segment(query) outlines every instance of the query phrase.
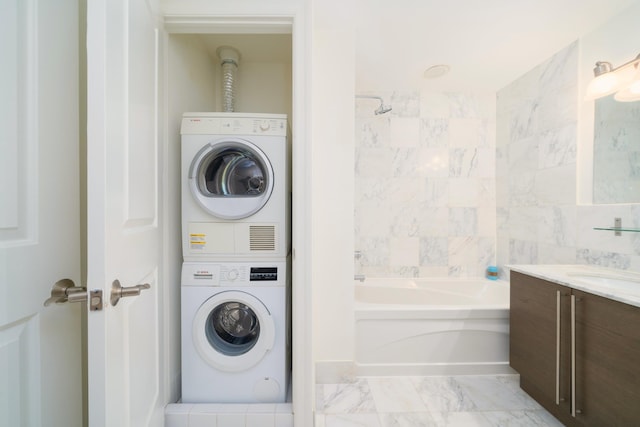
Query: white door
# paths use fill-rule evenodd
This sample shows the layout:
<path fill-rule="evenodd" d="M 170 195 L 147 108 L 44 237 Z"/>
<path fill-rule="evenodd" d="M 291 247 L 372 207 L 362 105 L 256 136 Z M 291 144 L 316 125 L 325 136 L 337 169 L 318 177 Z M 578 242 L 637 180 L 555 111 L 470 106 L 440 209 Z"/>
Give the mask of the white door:
<path fill-rule="evenodd" d="M 159 205 L 158 130 L 156 102 L 157 38 L 156 16 L 146 0 L 89 0 L 87 6 L 88 176 L 88 271 L 87 286 L 89 291 L 101 290 L 103 294 L 103 309 L 88 312 L 88 342 L 89 426 L 94 427 L 161 426 L 163 422 L 164 380 L 161 376 L 162 344 L 162 313 L 159 300 L 161 243 L 158 213 Z M 139 295 L 120 299 L 116 306 L 111 300 L 113 284 L 117 279 L 123 287 L 133 288 L 148 284 L 150 288 L 141 290 Z"/>
<path fill-rule="evenodd" d="M 0 0 L 0 52 L 2 56 L 0 71 L 0 426 L 82 426 L 82 400 L 83 402 L 81 304 L 43 305 L 57 279 L 68 278 L 80 286 L 81 274 L 79 176 L 78 2 L 74 0 Z"/>

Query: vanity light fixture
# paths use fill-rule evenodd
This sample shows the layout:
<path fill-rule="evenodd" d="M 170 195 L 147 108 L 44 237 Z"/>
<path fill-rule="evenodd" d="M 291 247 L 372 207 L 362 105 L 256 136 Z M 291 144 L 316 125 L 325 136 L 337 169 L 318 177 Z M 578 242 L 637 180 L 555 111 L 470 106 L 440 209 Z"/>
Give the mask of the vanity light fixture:
<path fill-rule="evenodd" d="M 589 84 L 587 88 L 586 99 L 591 100 L 609 95 L 615 93 L 614 97 L 617 101 L 628 102 L 636 101 L 640 100 L 640 53 L 636 58 L 616 68 L 612 67 L 611 63 L 603 61 L 598 61 L 593 71 L 595 77 Z"/>

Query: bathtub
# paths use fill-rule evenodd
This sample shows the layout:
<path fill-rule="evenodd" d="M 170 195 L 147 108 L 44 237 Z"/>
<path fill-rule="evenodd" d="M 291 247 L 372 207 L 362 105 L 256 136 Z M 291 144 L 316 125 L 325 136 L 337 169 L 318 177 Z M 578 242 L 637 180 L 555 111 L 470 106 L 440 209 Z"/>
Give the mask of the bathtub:
<path fill-rule="evenodd" d="M 439 375 L 494 374 L 515 373 L 508 365 L 509 347 L 509 283 L 501 280 L 450 278 L 383 279 L 367 278 L 364 283 L 355 285 L 355 323 L 356 345 L 355 351 L 356 373 L 360 375 Z"/>

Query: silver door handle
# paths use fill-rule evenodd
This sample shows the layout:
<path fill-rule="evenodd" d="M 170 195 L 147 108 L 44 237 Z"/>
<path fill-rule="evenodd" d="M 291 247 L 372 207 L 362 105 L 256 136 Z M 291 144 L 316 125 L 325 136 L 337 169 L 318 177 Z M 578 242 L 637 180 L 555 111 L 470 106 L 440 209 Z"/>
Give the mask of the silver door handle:
<path fill-rule="evenodd" d="M 561 345 L 561 291 L 557 289 L 556 300 L 556 385 L 556 396 L 555 401 L 556 405 L 560 405 L 560 367 Z"/>
<path fill-rule="evenodd" d="M 116 306 L 120 299 L 124 297 L 129 297 L 138 296 L 142 290 L 151 288 L 151 285 L 147 283 L 130 287 L 122 287 L 119 281 L 117 279 L 112 283 L 112 287 L 110 301 L 112 306 Z"/>
<path fill-rule="evenodd" d="M 571 297 L 571 416 L 575 418 L 578 412 L 576 409 L 576 296 L 572 294 Z"/>
<path fill-rule="evenodd" d="M 48 306 L 53 303 L 60 304 L 68 302 L 83 302 L 87 301 L 87 292 L 86 287 L 77 287 L 72 279 L 62 279 L 53 284 L 51 291 L 51 296 L 44 302 L 44 306 Z"/>

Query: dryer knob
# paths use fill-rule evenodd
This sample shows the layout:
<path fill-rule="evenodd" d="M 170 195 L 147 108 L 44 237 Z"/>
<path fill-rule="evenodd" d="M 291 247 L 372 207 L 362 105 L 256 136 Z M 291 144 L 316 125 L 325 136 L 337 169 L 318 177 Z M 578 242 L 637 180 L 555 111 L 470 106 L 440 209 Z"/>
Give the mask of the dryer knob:
<path fill-rule="evenodd" d="M 262 131 L 266 131 L 270 129 L 270 125 L 269 121 L 265 120 L 262 120 L 260 124 L 260 128 Z"/>

